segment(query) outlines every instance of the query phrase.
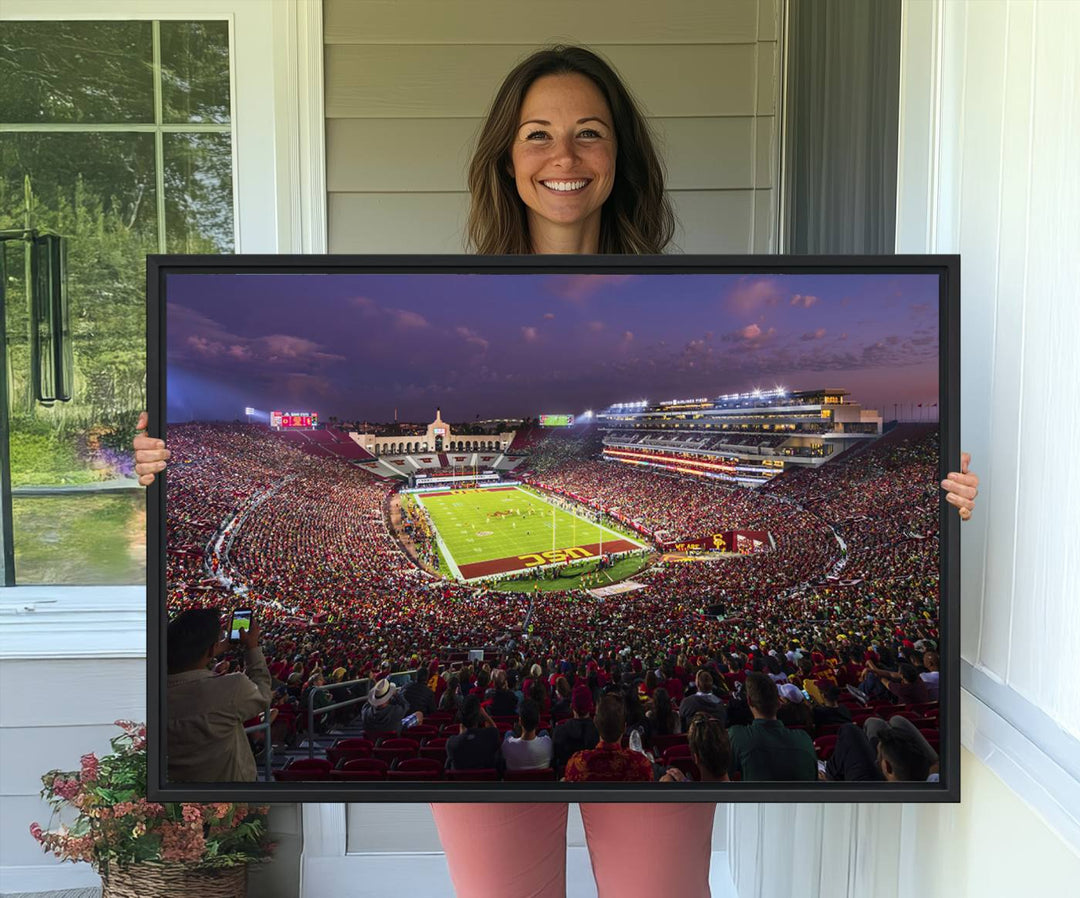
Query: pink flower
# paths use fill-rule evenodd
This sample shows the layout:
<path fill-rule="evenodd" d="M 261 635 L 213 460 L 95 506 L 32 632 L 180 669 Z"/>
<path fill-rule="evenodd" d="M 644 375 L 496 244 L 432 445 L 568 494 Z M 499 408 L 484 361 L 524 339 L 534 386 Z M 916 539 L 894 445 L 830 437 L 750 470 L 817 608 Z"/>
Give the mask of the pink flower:
<path fill-rule="evenodd" d="M 99 768 L 99 762 L 93 752 L 82 756 L 81 761 L 81 779 L 85 782 L 93 782 L 98 778 Z"/>
<path fill-rule="evenodd" d="M 175 822 L 164 822 L 161 827 L 161 857 L 162 861 L 193 862 L 200 860 L 205 847 L 205 841 L 201 827 Z"/>
<path fill-rule="evenodd" d="M 53 791 L 62 798 L 69 801 L 79 792 L 79 784 L 76 780 L 57 777 L 53 784 Z"/>
<path fill-rule="evenodd" d="M 43 842 L 43 831 L 40 825 L 36 821 L 30 825 L 30 832 L 33 838 L 40 843 Z"/>
<path fill-rule="evenodd" d="M 194 824 L 202 822 L 202 813 L 201 809 L 198 805 L 190 804 L 184 804 L 182 810 L 182 816 L 184 821 Z"/>

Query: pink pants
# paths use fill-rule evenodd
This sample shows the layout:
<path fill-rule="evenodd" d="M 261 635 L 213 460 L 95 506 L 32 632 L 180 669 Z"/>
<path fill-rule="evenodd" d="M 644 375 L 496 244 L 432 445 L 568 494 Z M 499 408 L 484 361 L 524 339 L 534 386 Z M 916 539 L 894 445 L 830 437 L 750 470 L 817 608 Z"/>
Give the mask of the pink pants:
<path fill-rule="evenodd" d="M 457 898 L 564 898 L 566 886 L 566 838 L 568 805 L 559 803 L 431 804 Z M 629 898 L 640 895 L 673 895 L 682 898 L 708 898 L 713 820 L 716 806 L 712 803 L 600 803 L 580 805 L 598 898 Z"/>

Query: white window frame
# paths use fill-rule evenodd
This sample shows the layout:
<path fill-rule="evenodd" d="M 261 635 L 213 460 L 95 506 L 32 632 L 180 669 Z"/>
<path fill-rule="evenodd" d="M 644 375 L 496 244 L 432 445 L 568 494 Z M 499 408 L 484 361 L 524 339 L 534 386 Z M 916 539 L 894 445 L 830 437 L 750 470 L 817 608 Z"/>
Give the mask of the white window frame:
<path fill-rule="evenodd" d="M 966 16 L 963 6 L 948 9 L 945 0 L 903 0 L 901 24 L 901 88 L 898 135 L 896 251 L 912 253 L 959 252 L 959 237 L 953 232 L 958 219 L 954 212 L 956 175 L 947 185 L 938 181 L 944 154 L 956 141 L 954 131 L 959 126 L 941 82 L 947 66 L 955 64 L 955 48 L 947 45 L 945 16 Z M 961 744 L 998 775 L 1016 795 L 1036 810 L 1067 844 L 1080 853 L 1080 743 L 1026 696 L 1002 683 L 992 671 L 961 657 Z M 975 526 L 964 538 L 972 537 L 963 562 L 963 607 L 970 609 L 982 601 L 985 533 Z M 973 403 L 968 396 L 968 415 L 989 412 L 983 399 Z"/>
<path fill-rule="evenodd" d="M 49 0 L 2 0 L 0 21 L 120 20 L 224 20 L 229 23 L 235 246 L 237 253 L 325 253 L 327 247 L 323 83 L 323 33 L 321 0 Z M 145 657 L 145 591 L 144 586 L 96 586 L 31 585 L 0 588 L 0 658 Z"/>

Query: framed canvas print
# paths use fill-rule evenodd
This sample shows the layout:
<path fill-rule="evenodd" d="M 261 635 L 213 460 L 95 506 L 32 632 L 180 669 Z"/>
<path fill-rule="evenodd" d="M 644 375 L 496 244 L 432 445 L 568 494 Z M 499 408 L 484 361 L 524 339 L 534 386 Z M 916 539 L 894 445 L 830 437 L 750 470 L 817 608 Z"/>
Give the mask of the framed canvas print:
<path fill-rule="evenodd" d="M 150 435 L 163 437 L 173 457 L 149 493 L 148 660 L 151 795 L 158 800 L 345 801 L 959 801 L 958 520 L 938 485 L 959 460 L 958 257 L 547 257 L 151 256 L 148 262 Z"/>

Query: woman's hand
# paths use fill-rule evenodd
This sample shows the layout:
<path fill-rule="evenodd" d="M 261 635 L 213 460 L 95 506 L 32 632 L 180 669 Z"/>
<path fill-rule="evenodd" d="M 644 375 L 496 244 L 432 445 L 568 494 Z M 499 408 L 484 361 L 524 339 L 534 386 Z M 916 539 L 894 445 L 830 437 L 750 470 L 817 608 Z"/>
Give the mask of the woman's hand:
<path fill-rule="evenodd" d="M 941 486 L 946 492 L 946 500 L 958 508 L 961 519 L 965 521 L 970 519 L 978 491 L 979 477 L 975 474 L 969 472 L 970 453 L 961 453 L 961 472 L 949 472 L 946 479 L 941 482 Z"/>
<path fill-rule="evenodd" d="M 135 451 L 135 471 L 138 476 L 139 483 L 144 486 L 148 486 L 154 481 L 156 473 L 165 470 L 167 460 L 171 458 L 171 453 L 165 447 L 164 441 L 146 436 L 145 431 L 148 425 L 148 416 L 145 411 L 140 414 L 136 427 L 137 433 L 133 441 L 133 447 Z"/>

